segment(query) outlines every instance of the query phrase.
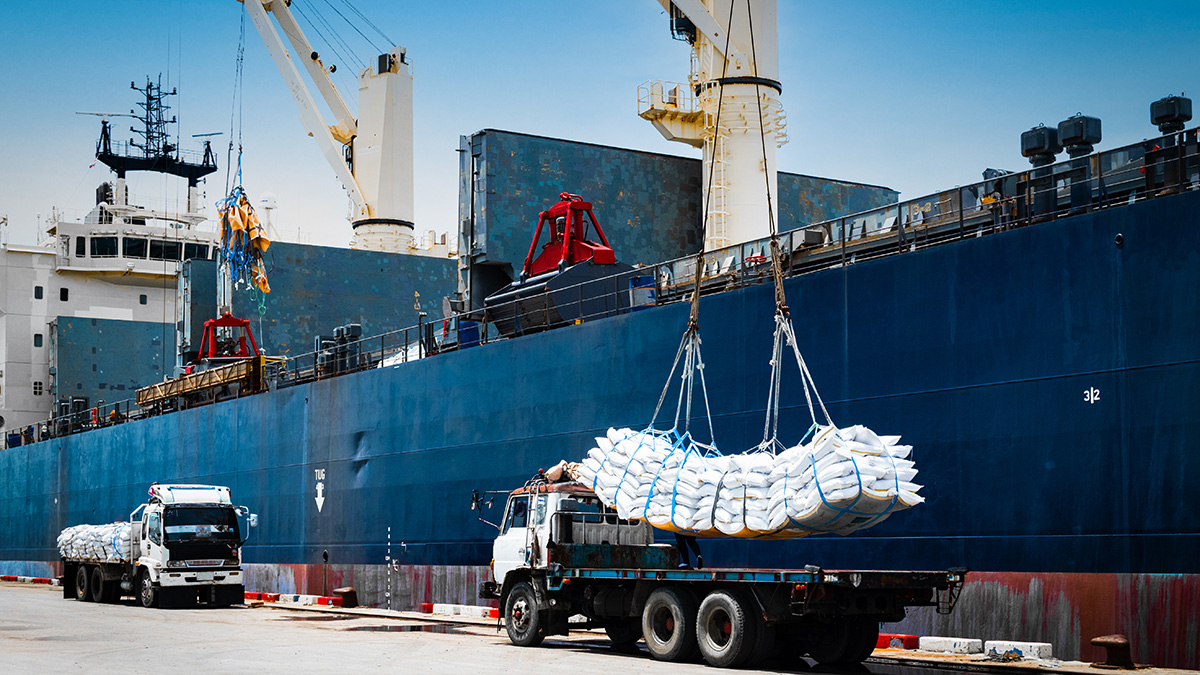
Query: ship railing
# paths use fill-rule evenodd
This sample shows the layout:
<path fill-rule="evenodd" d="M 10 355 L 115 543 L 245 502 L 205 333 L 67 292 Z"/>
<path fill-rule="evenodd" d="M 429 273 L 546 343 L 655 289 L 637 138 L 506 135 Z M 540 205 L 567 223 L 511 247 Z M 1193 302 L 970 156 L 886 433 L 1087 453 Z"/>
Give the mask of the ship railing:
<path fill-rule="evenodd" d="M 983 181 L 818 223 L 778 235 L 785 277 L 844 266 L 880 257 L 901 254 L 970 237 L 978 237 L 1053 220 L 1200 189 L 1200 146 L 1197 128 L 1151 140 L 1020 172 L 991 171 Z M 706 293 L 769 280 L 770 237 L 704 253 L 701 264 L 702 290 Z M 689 297 L 697 267 L 695 255 L 658 264 L 656 300 L 659 304 Z"/>
<path fill-rule="evenodd" d="M 28 425 L 6 429 L 0 432 L 0 450 L 11 448 L 116 425 L 151 416 L 151 412 L 138 406 L 136 400 L 132 398 L 112 403 L 101 402 L 95 406 L 88 406 L 86 402 L 80 401 L 78 405 L 68 404 L 71 408 L 46 420 Z"/>
<path fill-rule="evenodd" d="M 698 98 L 689 84 L 685 83 L 666 81 L 648 81 L 638 85 L 638 115 L 645 115 L 653 111 L 661 113 L 681 113 L 686 114 L 698 112 L 702 109 Z"/>
<path fill-rule="evenodd" d="M 784 273 L 788 277 L 980 236 L 1200 188 L 1200 146 L 1197 142 L 1197 128 L 1157 139 L 1021 172 L 993 172 L 983 181 L 784 232 L 776 237 Z M 694 255 L 508 303 L 509 313 L 526 317 L 525 325 L 502 329 L 479 312 L 463 313 L 347 343 L 344 354 L 335 350 L 303 354 L 290 360 L 278 386 L 285 386 L 367 369 L 398 366 L 434 355 L 691 298 L 698 267 L 703 294 L 770 282 L 770 237 L 704 253 L 699 259 Z M 615 289 L 605 294 L 595 294 L 595 286 L 606 284 Z M 505 314 L 503 305 L 490 308 L 493 313 Z"/>
<path fill-rule="evenodd" d="M 859 262 L 1047 222 L 1053 219 L 1128 205 L 1200 188 L 1200 130 L 1194 129 L 1021 172 L 993 172 L 983 181 L 784 232 L 776 237 L 785 277 L 852 265 Z M 703 294 L 771 282 L 769 237 L 705 253 L 698 261 L 695 255 L 518 300 L 491 310 L 509 310 L 526 318 L 524 324 L 503 330 L 479 311 L 467 312 L 364 338 L 358 338 L 291 358 L 265 371 L 265 389 L 281 388 L 375 368 L 397 367 L 444 353 L 689 299 L 698 272 Z M 90 407 L 84 404 L 41 423 L 0 431 L 0 449 L 134 420 L 163 412 L 164 408 L 141 409 L 133 399 Z M 613 290 L 597 294 L 596 285 L 606 285 Z"/>
<path fill-rule="evenodd" d="M 139 146 L 127 141 L 111 141 L 109 148 L 114 156 L 142 159 L 148 157 L 143 149 Z M 194 165 L 203 165 L 204 154 L 202 150 L 181 149 L 175 148 L 169 154 L 179 161 Z"/>

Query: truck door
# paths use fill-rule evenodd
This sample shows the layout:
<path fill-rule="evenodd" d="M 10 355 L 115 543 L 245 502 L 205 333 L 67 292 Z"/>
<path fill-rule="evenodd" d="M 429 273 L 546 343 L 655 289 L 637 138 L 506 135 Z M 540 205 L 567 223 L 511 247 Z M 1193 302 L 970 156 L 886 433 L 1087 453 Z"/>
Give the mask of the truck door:
<path fill-rule="evenodd" d="M 161 514 L 157 512 L 152 512 L 145 515 L 143 521 L 142 555 L 153 560 L 160 561 L 165 560 L 162 533 Z"/>
<path fill-rule="evenodd" d="M 529 522 L 530 514 L 528 495 L 518 495 L 511 498 L 507 506 L 500 533 L 494 543 L 493 550 L 495 580 L 502 582 L 509 571 L 528 564 L 529 542 Z"/>

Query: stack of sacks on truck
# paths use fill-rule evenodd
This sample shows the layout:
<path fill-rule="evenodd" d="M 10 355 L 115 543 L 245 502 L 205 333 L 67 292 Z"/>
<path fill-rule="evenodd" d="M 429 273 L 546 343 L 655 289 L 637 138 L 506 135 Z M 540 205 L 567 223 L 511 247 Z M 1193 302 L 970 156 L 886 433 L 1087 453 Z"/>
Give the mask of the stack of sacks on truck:
<path fill-rule="evenodd" d="M 130 524 L 124 521 L 103 525 L 79 525 L 64 529 L 56 539 L 60 553 L 64 558 L 115 562 L 128 560 L 130 556 Z"/>
<path fill-rule="evenodd" d="M 615 508 L 622 519 L 645 519 L 660 529 L 710 536 L 789 538 L 826 533 L 843 535 L 877 524 L 895 512 L 925 501 L 917 493 L 921 486 L 912 482 L 918 472 L 909 457 L 912 447 L 899 444 L 900 436 L 879 436 L 864 426 L 845 427 L 816 426 L 809 440 L 776 453 L 758 448 L 739 455 L 723 455 L 695 444 L 687 435 L 651 430 L 610 429 L 582 462 L 572 468 L 573 477 L 593 489 L 604 503 Z"/>

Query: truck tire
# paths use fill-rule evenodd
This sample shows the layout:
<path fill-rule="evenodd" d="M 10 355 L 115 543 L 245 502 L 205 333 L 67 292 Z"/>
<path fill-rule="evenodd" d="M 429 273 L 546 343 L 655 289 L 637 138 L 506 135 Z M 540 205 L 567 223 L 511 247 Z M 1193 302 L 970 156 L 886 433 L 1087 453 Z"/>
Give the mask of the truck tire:
<path fill-rule="evenodd" d="M 647 597 L 642 616 L 642 632 L 649 652 L 655 659 L 670 662 L 686 661 L 692 658 L 696 652 L 696 629 L 697 603 L 692 593 L 687 589 L 667 586 L 656 589 Z"/>
<path fill-rule="evenodd" d="M 90 580 L 89 567 L 86 565 L 79 565 L 76 570 L 75 579 L 75 599 L 86 602 L 92 600 L 90 589 Z"/>
<path fill-rule="evenodd" d="M 752 609 L 757 623 L 756 631 L 757 639 L 750 657 L 745 665 L 749 667 L 757 667 L 773 659 L 776 653 L 777 631 L 777 625 L 767 623 L 761 613 Z"/>
<path fill-rule="evenodd" d="M 839 665 L 858 665 L 871 656 L 877 644 L 879 635 L 879 623 L 872 617 L 857 617 L 852 621 L 853 627 L 851 645 L 847 650 L 845 657 Z"/>
<path fill-rule="evenodd" d="M 93 602 L 104 603 L 110 603 L 109 597 L 110 593 L 109 588 L 109 584 L 105 582 L 103 571 L 99 565 L 92 568 L 90 576 L 90 584 L 89 593 Z"/>
<path fill-rule="evenodd" d="M 701 604 L 697 619 L 697 642 L 701 655 L 708 664 L 715 667 L 736 668 L 746 663 L 754 653 L 758 643 L 758 620 L 755 616 L 755 602 L 742 592 L 734 589 L 722 589 L 711 592 Z"/>
<path fill-rule="evenodd" d="M 506 630 L 511 642 L 517 646 L 528 647 L 539 645 L 545 637 L 533 587 L 527 582 L 518 582 L 511 590 L 506 600 L 504 617 Z"/>
<path fill-rule="evenodd" d="M 829 621 L 817 621 L 808 626 L 804 638 L 807 653 L 815 660 L 823 665 L 840 665 L 849 662 L 853 654 L 861 648 L 860 643 L 861 635 L 858 628 L 849 617 L 840 617 Z"/>
<path fill-rule="evenodd" d="M 605 624 L 604 628 L 607 636 L 614 646 L 621 647 L 627 647 L 635 644 L 642 636 L 642 624 L 640 619 L 618 619 L 612 620 Z"/>
<path fill-rule="evenodd" d="M 158 603 L 158 591 L 155 587 L 148 572 L 144 571 L 139 575 L 138 586 L 138 597 L 142 606 L 148 608 L 156 607 Z"/>

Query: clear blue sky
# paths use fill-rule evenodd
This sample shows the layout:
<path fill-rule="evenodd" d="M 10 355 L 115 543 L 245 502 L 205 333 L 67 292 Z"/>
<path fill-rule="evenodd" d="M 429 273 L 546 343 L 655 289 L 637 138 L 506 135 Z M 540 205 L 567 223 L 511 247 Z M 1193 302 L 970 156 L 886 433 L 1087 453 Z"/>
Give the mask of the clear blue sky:
<path fill-rule="evenodd" d="M 792 142 L 779 152 L 779 169 L 891 186 L 910 197 L 977 180 L 985 167 L 1020 169 L 1019 132 L 1039 123 L 1051 125 L 1079 111 L 1104 119 L 1104 148 L 1130 143 L 1157 134 L 1149 122 L 1148 103 L 1170 93 L 1200 94 L 1200 4 L 1185 2 L 916 3 L 779 1 L 780 70 Z M 418 228 L 453 232 L 457 215 L 457 137 L 488 127 L 698 157 L 686 146 L 666 142 L 636 114 L 636 86 L 650 79 L 683 80 L 688 72 L 688 46 L 670 39 L 664 13 L 654 0 L 610 0 L 586 3 L 538 0 L 417 2 L 357 0 L 354 5 L 395 42 L 406 47 L 414 64 Z M 128 82 L 159 74 L 181 94 L 172 100 L 186 148 L 193 133 L 229 130 L 241 5 L 234 0 L 87 2 L 66 0 L 57 3 L 5 2 L 0 9 L 0 63 L 4 64 L 0 117 L 0 215 L 9 215 L 12 242 L 33 242 L 37 216 L 56 206 L 79 216 L 92 205 L 94 187 L 109 175 L 101 164 L 89 169 L 100 122 L 75 111 L 126 111 L 135 103 Z M 302 228 L 314 242 L 343 245 L 350 237 L 344 192 L 300 124 L 297 112 L 257 33 L 247 21 L 244 94 L 244 184 L 251 195 L 274 192 L 280 204 L 277 221 L 286 232 Z M 295 0 L 293 5 L 324 16 L 364 62 L 376 52 L 331 10 L 343 0 Z M 180 181 L 146 178 L 130 189 L 151 199 L 183 200 Z M 207 182 L 209 208 L 225 187 L 225 136 L 218 137 L 222 169 Z M 319 46 L 324 62 L 338 64 L 344 88 L 358 68 Z"/>

